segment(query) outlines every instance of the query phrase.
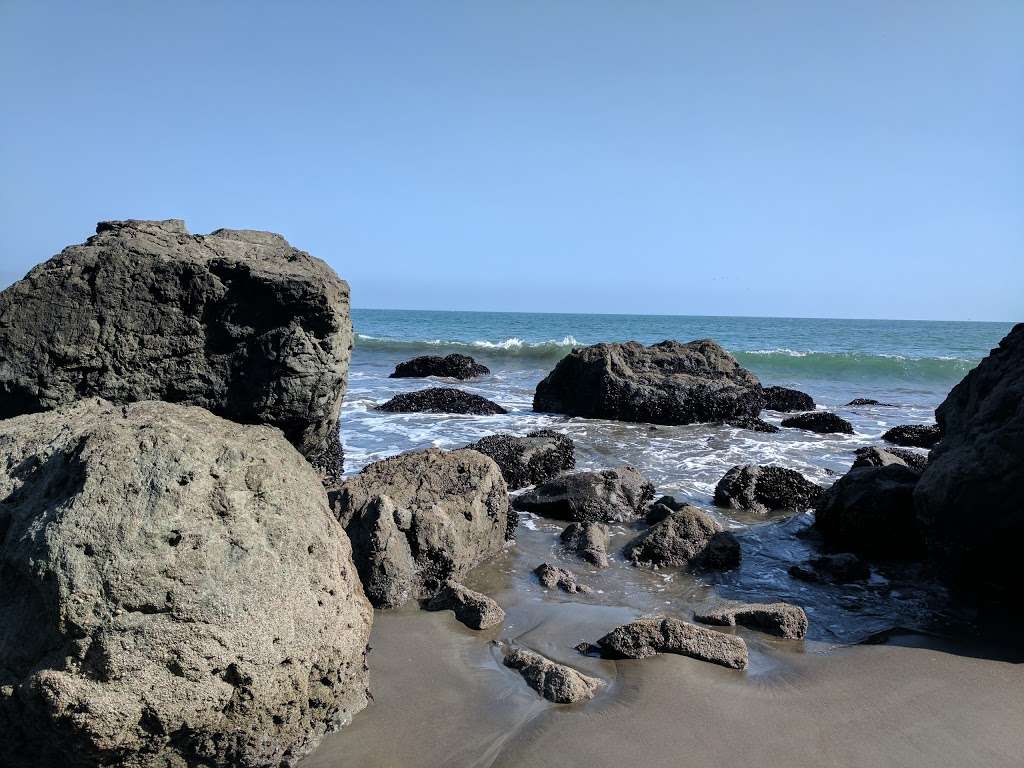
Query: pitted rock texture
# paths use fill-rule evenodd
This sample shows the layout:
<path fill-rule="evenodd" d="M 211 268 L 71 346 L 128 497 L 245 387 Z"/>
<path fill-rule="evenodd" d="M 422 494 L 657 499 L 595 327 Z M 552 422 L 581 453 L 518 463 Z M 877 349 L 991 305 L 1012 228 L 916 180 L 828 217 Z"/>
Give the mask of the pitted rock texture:
<path fill-rule="evenodd" d="M 421 356 L 399 363 L 389 378 L 420 378 L 432 376 L 465 380 L 489 374 L 490 370 L 485 366 L 476 362 L 472 357 L 456 353 L 445 356 L 439 356 L 431 355 Z"/>
<path fill-rule="evenodd" d="M 592 699 L 603 683 L 599 679 L 584 675 L 571 667 L 554 662 L 534 652 L 519 648 L 512 648 L 504 655 L 503 663 L 510 668 L 518 670 L 529 686 L 544 698 L 554 703 L 565 704 L 578 703 Z"/>
<path fill-rule="evenodd" d="M 467 447 L 491 457 L 499 466 L 510 490 L 516 490 L 550 480 L 558 474 L 575 468 L 575 457 L 573 440 L 566 435 L 550 430 L 538 430 L 521 437 L 502 433 L 487 436 Z"/>
<path fill-rule="evenodd" d="M 507 413 L 506 409 L 481 396 L 454 388 L 435 387 L 399 394 L 379 406 L 375 409 L 384 412 L 407 413 L 416 412 L 479 415 L 497 415 Z"/>
<path fill-rule="evenodd" d="M 738 566 L 741 559 L 740 544 L 733 534 L 727 531 L 710 515 L 700 508 L 690 505 L 683 505 L 679 510 L 672 513 L 639 535 L 625 547 L 624 553 L 635 565 L 665 567 L 677 567 L 691 569 L 724 570 Z"/>
<path fill-rule="evenodd" d="M 571 594 L 589 594 L 593 592 L 592 588 L 578 582 L 576 574 L 566 569 L 553 566 L 547 563 L 543 563 L 533 570 L 541 585 L 550 590 L 558 589 Z"/>
<path fill-rule="evenodd" d="M 772 465 L 745 465 L 732 467 L 717 484 L 714 495 L 714 503 L 721 508 L 743 509 L 762 514 L 780 510 L 804 510 L 814 505 L 823 492 L 822 488 L 794 470 Z"/>
<path fill-rule="evenodd" d="M 787 639 L 804 639 L 808 628 L 808 619 L 804 610 L 798 606 L 783 602 L 769 603 L 748 603 L 721 605 L 695 613 L 694 620 L 700 623 L 719 626 L 735 626 L 739 625 L 771 634 Z"/>
<path fill-rule="evenodd" d="M 677 654 L 735 669 L 744 669 L 749 661 L 746 642 L 740 637 L 708 629 L 671 617 L 654 617 L 640 619 L 615 629 L 596 641 L 604 657 L 619 659 L 643 659 L 662 653 Z"/>
<path fill-rule="evenodd" d="M 582 522 L 603 522 L 610 523 L 629 522 L 642 516 L 654 494 L 654 486 L 632 467 L 625 466 L 614 469 L 565 473 L 514 498 L 512 502 L 515 509 L 563 520 Z"/>
<path fill-rule="evenodd" d="M 599 568 L 605 568 L 610 565 L 608 550 L 610 535 L 608 526 L 602 523 L 594 522 L 575 522 L 567 526 L 560 535 L 560 540 L 565 547 L 576 555 Z"/>
<path fill-rule="evenodd" d="M 431 611 L 452 610 L 459 621 L 472 629 L 481 630 L 496 626 L 504 622 L 505 612 L 493 599 L 481 593 L 469 589 L 460 583 L 449 580 L 438 593 L 424 604 L 425 609 Z"/>

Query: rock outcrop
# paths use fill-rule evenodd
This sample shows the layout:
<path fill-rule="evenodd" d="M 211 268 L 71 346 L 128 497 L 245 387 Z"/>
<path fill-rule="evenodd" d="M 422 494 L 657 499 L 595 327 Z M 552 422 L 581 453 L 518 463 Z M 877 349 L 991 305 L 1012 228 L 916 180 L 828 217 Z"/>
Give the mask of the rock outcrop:
<path fill-rule="evenodd" d="M 923 471 L 929 462 L 928 455 L 920 453 L 907 449 L 885 447 L 868 446 L 855 450 L 855 459 L 851 468 L 886 466 L 890 464 L 899 464 L 918 471 Z"/>
<path fill-rule="evenodd" d="M 599 568 L 605 568 L 609 566 L 608 546 L 610 542 L 609 529 L 606 524 L 594 522 L 576 522 L 567 526 L 560 535 L 560 540 L 566 548 L 581 558 Z"/>
<path fill-rule="evenodd" d="M 748 663 L 747 645 L 741 637 L 707 629 L 672 617 L 654 617 L 640 619 L 615 629 L 597 641 L 603 656 L 616 659 L 643 659 L 662 653 L 672 653 L 736 669 L 744 669 Z"/>
<path fill-rule="evenodd" d="M 376 406 L 376 410 L 384 412 L 403 413 L 421 412 L 426 413 L 481 415 L 493 415 L 506 414 L 507 410 L 482 396 L 452 388 L 434 387 L 410 392 L 400 393 L 384 403 Z"/>
<path fill-rule="evenodd" d="M 731 468 L 717 485 L 714 494 L 714 502 L 717 506 L 733 509 L 742 509 L 762 514 L 780 510 L 804 510 L 810 508 L 821 496 L 824 490 L 795 470 L 771 465 L 744 465 Z"/>
<path fill-rule="evenodd" d="M 823 582 L 840 584 L 858 581 L 865 581 L 870 578 L 871 573 L 869 565 L 854 553 L 838 553 L 825 555 L 809 559 L 802 564 L 791 566 L 788 570 L 789 575 L 799 580 L 811 582 Z"/>
<path fill-rule="evenodd" d="M 450 610 L 454 612 L 456 619 L 472 629 L 478 630 L 487 629 L 502 623 L 505 617 L 505 612 L 493 599 L 481 593 L 474 591 L 455 581 L 449 580 L 436 595 L 425 602 L 423 607 L 430 611 L 439 611 Z"/>
<path fill-rule="evenodd" d="M 694 620 L 700 623 L 719 626 L 735 626 L 739 625 L 771 634 L 787 639 L 805 639 L 808 627 L 808 619 L 804 610 L 797 606 L 784 602 L 768 603 L 746 603 L 717 606 L 708 610 L 695 613 Z"/>
<path fill-rule="evenodd" d="M 579 703 L 592 699 L 603 683 L 599 679 L 584 675 L 571 667 L 554 662 L 534 652 L 519 648 L 512 648 L 504 655 L 503 664 L 520 672 L 527 684 L 544 698 L 554 703 L 565 704 Z"/>
<path fill-rule="evenodd" d="M 675 341 L 664 341 L 648 347 L 636 342 L 599 344 L 575 349 L 560 361 L 552 372 L 538 385 L 534 398 L 534 410 L 586 417 L 670 425 L 722 421 L 743 417 L 756 417 L 763 406 L 762 390 L 756 377 L 738 364 L 735 358 L 710 339 L 683 344 Z"/>
<path fill-rule="evenodd" d="M 648 503 L 654 496 L 654 486 L 631 467 L 622 467 L 600 471 L 586 471 L 563 474 L 514 498 L 512 502 L 515 509 L 534 513 L 542 516 L 569 521 L 619 523 L 632 521 L 642 516 Z"/>
<path fill-rule="evenodd" d="M 883 440 L 899 446 L 931 449 L 942 439 L 942 433 L 941 428 L 937 425 L 900 425 L 887 430 L 882 436 Z"/>
<path fill-rule="evenodd" d="M 282 236 L 267 232 L 219 229 L 208 235 L 190 235 L 181 220 L 101 222 L 87 243 L 70 246 L 0 294 L 0 418 L 47 410 L 91 395 L 120 403 L 155 400 L 197 405 L 236 422 L 278 426 L 292 444 L 328 477 L 340 477 L 342 457 L 338 425 L 352 343 L 348 285 L 325 263 L 291 246 Z"/>
<path fill-rule="evenodd" d="M 3 421 L 0 431 L 0 627 L 0 764 L 8 766 L 165 768 L 169 766 L 291 766 L 329 731 L 347 723 L 367 702 L 367 672 L 364 659 L 372 614 L 353 567 L 348 539 L 331 514 L 320 478 L 277 429 L 231 423 L 197 407 L 155 402 L 118 405 L 92 398 L 58 409 Z"/>
<path fill-rule="evenodd" d="M 568 436 L 551 430 L 538 430 L 521 437 L 502 433 L 488 436 L 467 447 L 491 457 L 498 465 L 511 491 L 550 480 L 561 472 L 575 469 L 574 443 Z"/>
<path fill-rule="evenodd" d="M 694 506 L 684 505 L 680 510 L 672 513 L 660 522 L 650 527 L 627 545 L 623 553 L 636 565 L 662 566 L 695 569 L 720 570 L 739 566 L 741 555 L 739 542 L 732 533 L 723 530 L 722 526 L 708 513 Z"/>
<path fill-rule="evenodd" d="M 472 567 L 503 550 L 513 535 L 518 518 L 508 508 L 507 487 L 495 462 L 475 451 L 463 449 L 447 452 L 433 448 L 397 455 L 371 464 L 345 482 L 332 497 L 333 509 L 352 540 L 353 556 L 367 595 L 376 608 L 396 608 L 411 599 L 425 600 L 434 597 L 450 579 L 459 581 Z"/>
<path fill-rule="evenodd" d="M 781 421 L 781 427 L 797 428 L 824 434 L 832 433 L 849 434 L 854 434 L 854 429 L 851 423 L 835 414 L 827 411 L 814 411 L 787 418 Z"/>
<path fill-rule="evenodd" d="M 550 590 L 557 589 L 572 594 L 590 594 L 594 591 L 589 586 L 579 583 L 575 574 L 568 570 L 543 563 L 533 570 L 543 587 Z"/>
<path fill-rule="evenodd" d="M 485 366 L 476 362 L 471 356 L 454 353 L 445 356 L 427 355 L 418 357 L 399 363 L 389 378 L 422 378 L 432 376 L 465 380 L 489 374 L 490 370 Z"/>
<path fill-rule="evenodd" d="M 804 392 L 779 386 L 764 387 L 765 409 L 782 412 L 813 411 L 816 407 L 813 398 Z"/>

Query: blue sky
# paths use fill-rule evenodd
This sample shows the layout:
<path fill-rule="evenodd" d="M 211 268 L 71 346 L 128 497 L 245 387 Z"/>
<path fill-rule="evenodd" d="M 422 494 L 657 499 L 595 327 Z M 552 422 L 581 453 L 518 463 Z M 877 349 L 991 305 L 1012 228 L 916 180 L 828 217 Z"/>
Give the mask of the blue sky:
<path fill-rule="evenodd" d="M 690 314 L 1020 320 L 1024 312 L 1024 2 L 583 2 L 262 3 L 196 2 L 49 3 L 0 0 L 0 168 L 0 284 L 6 284 L 108 218 L 184 218 L 194 233 L 225 226 L 270 229 L 331 263 L 351 284 L 356 307 Z"/>

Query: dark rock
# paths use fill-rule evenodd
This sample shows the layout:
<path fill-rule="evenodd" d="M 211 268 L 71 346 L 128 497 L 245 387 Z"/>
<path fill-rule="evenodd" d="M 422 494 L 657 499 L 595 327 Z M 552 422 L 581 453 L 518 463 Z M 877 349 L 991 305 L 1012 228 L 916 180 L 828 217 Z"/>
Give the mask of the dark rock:
<path fill-rule="evenodd" d="M 514 648 L 504 655 L 503 663 L 508 667 L 518 670 L 529 686 L 546 699 L 554 703 L 567 704 L 578 703 L 592 699 L 603 683 L 599 679 L 587 676 L 567 666 L 552 661 L 534 652 L 518 648 Z"/>
<path fill-rule="evenodd" d="M 656 505 L 659 504 L 667 507 L 672 511 L 678 511 L 688 504 L 678 501 L 674 496 L 668 495 L 663 495 L 652 503 Z"/>
<path fill-rule="evenodd" d="M 602 523 L 592 522 L 578 522 L 569 524 L 562 532 L 560 538 L 564 546 L 585 560 L 600 568 L 605 568 L 609 566 L 608 548 L 610 541 L 608 526 Z"/>
<path fill-rule="evenodd" d="M 826 545 L 831 548 L 854 552 L 870 557 L 897 559 L 915 559 L 922 556 L 924 547 L 923 536 L 915 516 L 913 498 L 914 489 L 920 477 L 920 473 L 902 465 L 890 464 L 885 466 L 852 469 L 827 490 L 816 507 L 815 526 L 822 534 Z"/>
<path fill-rule="evenodd" d="M 306 458 L 330 478 L 340 477 L 342 456 L 338 425 L 352 343 L 348 286 L 326 263 L 290 246 L 282 236 L 266 232 L 220 229 L 206 236 L 189 234 L 181 220 L 101 222 L 88 242 L 66 248 L 0 294 L 0 419 L 50 409 L 93 395 L 118 403 L 157 400 L 200 406 L 236 422 L 276 425 Z"/>
<path fill-rule="evenodd" d="M 508 413 L 504 408 L 481 396 L 452 388 L 435 387 L 404 393 L 400 393 L 381 405 L 376 406 L 376 410 L 385 412 L 406 413 L 414 412 L 481 415 L 495 415 Z"/>
<path fill-rule="evenodd" d="M 590 594 L 594 591 L 588 586 L 578 583 L 576 575 L 568 570 L 543 563 L 534 570 L 542 586 L 548 589 L 559 589 L 571 594 Z"/>
<path fill-rule="evenodd" d="M 457 582 L 449 580 L 438 593 L 423 605 L 426 610 L 433 611 L 452 610 L 459 621 L 472 629 L 481 630 L 501 624 L 505 617 L 505 612 L 494 600 L 480 593 L 469 589 Z"/>
<path fill-rule="evenodd" d="M 376 608 L 398 607 L 411 599 L 426 600 L 436 595 L 450 579 L 458 581 L 474 566 L 503 550 L 518 524 L 516 514 L 509 512 L 507 487 L 495 462 L 478 452 L 464 449 L 446 452 L 435 448 L 397 455 L 369 465 L 341 486 L 332 498 L 333 509 L 352 540 L 355 562 L 368 597 Z"/>
<path fill-rule="evenodd" d="M 777 433 L 781 431 L 779 427 L 769 423 L 759 418 L 745 417 L 743 418 L 729 420 L 725 423 L 729 426 L 736 428 L 765 433 Z"/>
<path fill-rule="evenodd" d="M 800 391 L 779 386 L 764 387 L 765 409 L 782 412 L 812 411 L 816 408 L 813 398 L 809 395 Z"/>
<path fill-rule="evenodd" d="M 673 513 L 641 534 L 626 546 L 625 555 L 637 565 L 681 567 L 692 569 L 726 569 L 738 566 L 741 554 L 738 541 L 705 511 L 690 505 L 685 505 L 682 509 Z"/>
<path fill-rule="evenodd" d="M 939 425 L 900 425 L 887 430 L 882 436 L 883 440 L 900 446 L 930 449 L 938 443 L 943 436 Z"/>
<path fill-rule="evenodd" d="M 695 613 L 694 620 L 700 623 L 721 626 L 736 626 L 737 624 L 788 639 L 803 639 L 806 635 L 808 624 L 808 617 L 802 608 L 785 602 L 767 603 L 749 603 L 718 606 L 706 611 Z"/>
<path fill-rule="evenodd" d="M 757 378 L 739 365 L 733 357 L 712 340 L 684 343 L 666 341 L 647 347 L 636 342 L 601 344 L 575 349 L 558 363 L 556 367 L 537 387 L 534 399 L 534 410 L 586 417 L 671 425 L 721 421 L 742 417 L 757 417 L 764 401 Z"/>
<path fill-rule="evenodd" d="M 870 568 L 866 562 L 853 553 L 838 553 L 812 558 L 799 565 L 789 567 L 789 575 L 800 580 L 811 582 L 827 582 L 840 584 L 856 581 L 865 581 L 870 578 Z"/>
<path fill-rule="evenodd" d="M 784 427 L 798 428 L 820 433 L 831 433 L 854 434 L 854 429 L 851 423 L 833 413 L 825 411 L 816 411 L 800 414 L 784 419 L 780 425 Z"/>
<path fill-rule="evenodd" d="M 855 459 L 851 468 L 886 466 L 890 464 L 899 464 L 921 472 L 928 465 L 928 456 L 908 449 L 868 446 L 855 450 Z"/>
<path fill-rule="evenodd" d="M 629 522 L 641 516 L 654 494 L 654 486 L 632 468 L 623 466 L 615 469 L 566 473 L 512 499 L 512 503 L 515 509 L 558 519 L 581 522 Z"/>
<path fill-rule="evenodd" d="M 489 374 L 490 370 L 485 366 L 476 362 L 471 356 L 454 353 L 443 357 L 432 355 L 421 356 L 399 363 L 389 378 L 422 378 L 432 376 L 465 380 Z"/>
<path fill-rule="evenodd" d="M 662 521 L 671 515 L 675 511 L 679 511 L 661 502 L 656 502 L 651 504 L 648 508 L 645 516 L 645 520 L 649 525 L 653 525 Z"/>
<path fill-rule="evenodd" d="M 714 502 L 717 506 L 734 509 L 743 509 L 763 514 L 778 510 L 804 510 L 810 508 L 821 496 L 824 490 L 795 470 L 771 465 L 746 465 L 732 467 L 715 487 Z"/>
<path fill-rule="evenodd" d="M 575 468 L 574 442 L 566 435 L 550 430 L 539 430 L 522 437 L 502 433 L 488 436 L 467 447 L 491 457 L 498 465 L 510 489 L 515 490 L 547 481 L 561 472 Z"/>
<path fill-rule="evenodd" d="M 662 653 L 672 653 L 736 669 L 743 669 L 747 666 L 748 658 L 746 643 L 740 637 L 708 629 L 673 618 L 666 617 L 643 618 L 618 627 L 597 641 L 603 655 L 609 658 L 643 659 Z"/>
<path fill-rule="evenodd" d="M 866 398 L 856 398 L 845 405 L 846 407 L 867 406 L 873 406 L 894 407 L 894 405 L 890 403 L 884 403 L 874 399 Z"/>
<path fill-rule="evenodd" d="M 277 429 L 233 423 L 196 407 L 157 402 L 117 405 L 91 398 L 50 411 L 5 420 L 0 435 L 0 660 L 0 766 L 103 766 L 290 766 L 367 704 L 366 648 L 373 614 L 355 574 L 348 537 L 332 517 L 319 476 Z"/>

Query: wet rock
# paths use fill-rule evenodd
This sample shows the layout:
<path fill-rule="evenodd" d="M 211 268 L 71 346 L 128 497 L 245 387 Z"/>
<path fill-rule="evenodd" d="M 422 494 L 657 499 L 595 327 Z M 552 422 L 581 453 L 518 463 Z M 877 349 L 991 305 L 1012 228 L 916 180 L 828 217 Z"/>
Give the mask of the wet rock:
<path fill-rule="evenodd" d="M 551 430 L 538 430 L 521 437 L 502 433 L 488 436 L 467 447 L 491 457 L 498 465 L 511 491 L 550 480 L 561 472 L 575 469 L 574 443 L 568 436 Z"/>
<path fill-rule="evenodd" d="M 543 563 L 534 570 L 542 586 L 548 589 L 559 589 L 571 594 L 590 594 L 594 591 L 588 586 L 578 583 L 576 575 L 568 570 Z"/>
<path fill-rule="evenodd" d="M 627 545 L 624 551 L 627 558 L 639 565 L 678 567 L 693 569 L 726 569 L 738 566 L 741 557 L 739 544 L 734 535 L 723 530 L 722 526 L 707 512 L 691 505 L 685 505 L 678 511 L 673 513 L 641 534 Z"/>
<path fill-rule="evenodd" d="M 508 507 L 507 487 L 495 462 L 478 452 L 464 449 L 447 452 L 434 448 L 394 456 L 371 464 L 345 482 L 332 497 L 333 510 L 351 537 L 355 562 L 370 601 L 378 608 L 398 607 L 411 599 L 427 600 L 437 594 L 449 580 L 460 580 L 472 567 L 502 551 L 513 534 L 518 520 Z"/>
<path fill-rule="evenodd" d="M 713 340 L 701 340 L 685 344 L 668 340 L 648 347 L 636 342 L 599 344 L 575 349 L 558 363 L 554 370 L 537 386 L 533 410 L 587 417 L 670 425 L 721 421 L 742 417 L 756 417 L 764 402 L 758 379 Z"/>
<path fill-rule="evenodd" d="M 883 440 L 900 446 L 930 449 L 938 443 L 942 437 L 942 433 L 938 425 L 900 425 L 887 430 L 882 436 Z"/>
<path fill-rule="evenodd" d="M 583 559 L 599 568 L 605 568 L 609 566 L 609 558 L 607 550 L 610 542 L 608 526 L 601 523 L 592 522 L 570 523 L 561 533 L 560 538 L 565 547 Z"/>
<path fill-rule="evenodd" d="M 779 386 L 764 387 L 765 409 L 782 412 L 812 411 L 816 408 L 813 398 L 809 395 L 800 391 Z"/>
<path fill-rule="evenodd" d="M 518 670 L 529 686 L 546 699 L 554 703 L 565 704 L 578 703 L 592 699 L 603 683 L 599 679 L 587 676 L 565 665 L 559 664 L 531 651 L 519 648 L 512 648 L 505 654 L 503 662 L 506 666 Z"/>
<path fill-rule="evenodd" d="M 648 508 L 645 516 L 645 520 L 649 525 L 653 525 L 662 521 L 671 515 L 673 512 L 678 510 L 660 502 L 656 502 L 651 504 Z"/>
<path fill-rule="evenodd" d="M 137 768 L 196 765 L 290 766 L 316 746 L 325 733 L 344 725 L 367 704 L 366 646 L 373 615 L 355 573 L 348 539 L 331 514 L 319 476 L 277 429 L 233 423 L 196 407 L 157 402 L 117 405 L 91 398 L 58 409 L 5 420 L 0 435 L 0 570 L 4 593 L 0 597 L 0 729 L 0 764 L 7 766 L 130 766 Z"/>
<path fill-rule="evenodd" d="M 873 406 L 894 407 L 893 404 L 881 402 L 877 400 L 868 398 L 856 398 L 846 404 L 846 407 L 869 406 Z"/>
<path fill-rule="evenodd" d="M 800 414 L 784 419 L 780 425 L 784 427 L 798 428 L 824 434 L 831 433 L 854 434 L 854 429 L 851 423 L 833 413 L 825 411 L 816 411 Z"/>
<path fill-rule="evenodd" d="M 785 602 L 767 603 L 747 603 L 718 606 L 706 611 L 695 613 L 694 620 L 700 623 L 719 626 L 733 626 L 740 625 L 788 639 L 803 639 L 806 635 L 809 620 L 802 608 Z"/>
<path fill-rule="evenodd" d="M 667 617 L 654 617 L 641 619 L 618 627 L 597 641 L 603 655 L 609 658 L 643 659 L 662 653 L 672 653 L 736 669 L 744 669 L 748 662 L 747 646 L 742 638 L 698 626 L 678 619 Z"/>
<path fill-rule="evenodd" d="M 821 532 L 829 548 L 854 552 L 869 557 L 900 559 L 917 559 L 923 555 L 924 539 L 915 516 L 913 494 L 921 473 L 902 465 L 890 464 L 885 466 L 852 469 L 824 493 L 816 508 L 815 528 Z"/>
<path fill-rule="evenodd" d="M 810 508 L 821 496 L 824 490 L 795 470 L 771 465 L 746 465 L 732 467 L 715 487 L 714 502 L 717 506 L 733 509 L 743 509 L 763 514 L 778 510 L 804 510 Z"/>
<path fill-rule="evenodd" d="M 855 459 L 851 468 L 872 467 L 886 466 L 890 464 L 899 464 L 921 472 L 928 465 L 928 456 L 907 449 L 869 446 L 855 450 Z"/>
<path fill-rule="evenodd" d="M 504 408 L 481 396 L 453 388 L 435 387 L 399 394 L 380 405 L 376 406 L 376 410 L 385 412 L 406 413 L 416 412 L 479 415 L 495 415 L 508 413 Z"/>
<path fill-rule="evenodd" d="M 631 467 L 624 466 L 614 469 L 565 473 L 514 498 L 512 502 L 515 509 L 557 519 L 581 522 L 601 522 L 616 523 L 632 521 L 643 515 L 646 507 L 654 495 L 654 486 Z"/>
<path fill-rule="evenodd" d="M 854 553 L 838 553 L 812 558 L 799 565 L 794 565 L 789 568 L 789 575 L 797 579 L 810 582 L 825 582 L 841 584 L 857 581 L 865 581 L 870 578 L 871 571 L 869 565 Z"/>
<path fill-rule="evenodd" d="M 759 418 L 746 417 L 742 418 L 729 420 L 725 423 L 729 426 L 736 428 L 765 433 L 777 433 L 781 431 L 779 427 L 769 423 Z"/>
<path fill-rule="evenodd" d="M 438 593 L 423 605 L 426 610 L 433 611 L 452 610 L 459 621 L 472 629 L 480 630 L 499 625 L 504 621 L 505 612 L 494 600 L 487 596 L 472 590 L 457 582 L 449 580 Z"/>
<path fill-rule="evenodd" d="M 432 355 L 419 356 L 410 360 L 399 363 L 389 378 L 420 378 L 432 376 L 465 380 L 489 374 L 490 370 L 485 366 L 476 362 L 471 356 L 454 353 L 443 357 Z"/>
<path fill-rule="evenodd" d="M 94 395 L 117 403 L 157 400 L 200 406 L 235 422 L 276 425 L 305 457 L 331 479 L 341 475 L 342 453 L 338 425 L 352 344 L 348 286 L 326 263 L 292 247 L 282 236 L 267 232 L 219 229 L 208 235 L 190 235 L 181 220 L 141 221 L 102 221 L 86 243 L 70 246 L 0 293 L 0 419 L 52 409 Z"/>

